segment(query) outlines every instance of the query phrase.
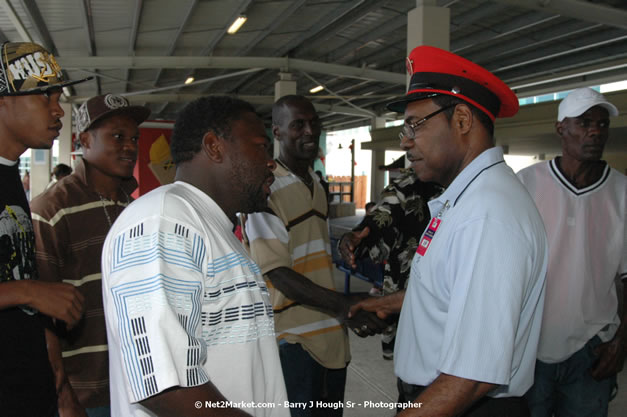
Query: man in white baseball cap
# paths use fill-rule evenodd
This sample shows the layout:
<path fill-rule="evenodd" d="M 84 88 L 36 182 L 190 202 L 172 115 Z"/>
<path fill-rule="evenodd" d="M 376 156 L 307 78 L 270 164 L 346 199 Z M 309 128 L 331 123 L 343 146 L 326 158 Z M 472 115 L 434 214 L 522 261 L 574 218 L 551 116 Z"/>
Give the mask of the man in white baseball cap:
<path fill-rule="evenodd" d="M 585 87 L 587 88 L 580 88 L 572 91 L 561 102 L 558 109 L 558 122 L 562 122 L 566 118 L 575 118 L 580 116 L 593 107 L 598 106 L 606 109 L 610 116 L 617 116 L 619 113 L 617 108 L 613 104 L 606 100 L 604 96 L 595 90 Z"/>
<path fill-rule="evenodd" d="M 609 134 L 610 116 L 618 116 L 618 109 L 601 94 L 589 88 L 580 88 L 571 92 L 559 105 L 556 129 L 562 145 L 562 155 L 550 161 L 536 164 L 517 173 L 535 201 L 545 224 L 549 245 L 549 261 L 544 312 L 533 386 L 527 394 L 532 417 L 557 415 L 580 416 L 607 416 L 610 397 L 615 386 L 616 374 L 622 369 L 627 341 L 627 315 L 620 318 L 617 312 L 618 300 L 614 281 L 616 277 L 627 278 L 627 178 L 601 159 Z"/>

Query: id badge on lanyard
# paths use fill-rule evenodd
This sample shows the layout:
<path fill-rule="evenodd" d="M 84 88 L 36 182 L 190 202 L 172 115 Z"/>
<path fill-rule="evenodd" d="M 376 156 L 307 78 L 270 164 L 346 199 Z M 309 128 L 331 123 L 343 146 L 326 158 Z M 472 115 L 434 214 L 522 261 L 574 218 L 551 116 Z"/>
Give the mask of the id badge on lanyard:
<path fill-rule="evenodd" d="M 421 239 L 416 251 L 419 255 L 424 256 L 426 252 L 429 247 L 434 236 L 441 224 L 442 220 L 441 218 L 444 211 L 449 208 L 449 203 L 447 200 L 443 208 L 439 211 L 436 217 L 432 218 L 428 226 Z"/>

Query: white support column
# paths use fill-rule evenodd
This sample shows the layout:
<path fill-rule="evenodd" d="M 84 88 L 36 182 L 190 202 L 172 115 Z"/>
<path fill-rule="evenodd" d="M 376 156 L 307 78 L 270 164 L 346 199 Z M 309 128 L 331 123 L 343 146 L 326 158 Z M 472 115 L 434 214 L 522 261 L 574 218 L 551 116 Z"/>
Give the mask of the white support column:
<path fill-rule="evenodd" d="M 279 75 L 280 80 L 275 83 L 275 101 L 284 96 L 288 95 L 292 95 L 296 94 L 297 90 L 297 82 L 293 80 L 293 77 L 291 73 L 280 72 Z"/>
<path fill-rule="evenodd" d="M 65 113 L 64 117 L 61 120 L 63 124 L 63 127 L 58 138 L 57 137 L 59 154 L 58 157 L 58 163 L 63 163 L 71 167 L 72 165 L 71 155 L 72 149 L 72 128 L 71 124 L 72 120 L 71 117 L 72 107 L 70 103 L 61 103 L 61 106 Z"/>
<path fill-rule="evenodd" d="M 385 164 L 385 150 L 371 150 L 371 167 L 370 190 L 370 201 L 378 201 L 380 194 L 384 187 L 385 177 L 385 172 L 378 169 L 379 166 Z M 385 127 L 386 118 L 376 117 L 372 119 L 372 129 Z"/>
<path fill-rule="evenodd" d="M 31 200 L 45 190 L 51 178 L 52 164 L 52 150 L 42 149 L 32 149 L 30 177 L 30 196 Z M 60 103 L 65 114 L 61 119 L 63 126 L 57 139 L 59 148 L 59 163 L 65 163 L 71 167 L 71 158 L 72 128 L 71 105 L 67 103 Z"/>
<path fill-rule="evenodd" d="M 280 72 L 279 75 L 280 80 L 275 83 L 275 91 L 274 100 L 276 101 L 280 98 L 287 95 L 295 95 L 297 91 L 297 82 L 293 80 L 293 77 L 291 73 Z M 279 147 L 275 144 L 273 153 L 275 160 L 279 155 Z"/>
<path fill-rule="evenodd" d="M 436 7 L 436 0 L 416 0 L 417 8 L 408 12 L 407 47 L 408 54 L 416 47 L 422 45 L 428 45 L 437 47 L 442 49 L 449 50 L 450 46 L 450 9 L 445 7 Z"/>
<path fill-rule="evenodd" d="M 44 191 L 50 179 L 52 151 L 47 149 L 32 149 L 30 177 L 30 199 L 32 199 Z"/>

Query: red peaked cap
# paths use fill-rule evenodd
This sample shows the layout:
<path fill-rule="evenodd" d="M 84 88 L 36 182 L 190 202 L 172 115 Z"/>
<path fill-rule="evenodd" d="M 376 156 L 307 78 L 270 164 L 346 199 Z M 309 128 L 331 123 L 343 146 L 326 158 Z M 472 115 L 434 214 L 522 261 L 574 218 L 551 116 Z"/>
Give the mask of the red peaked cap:
<path fill-rule="evenodd" d="M 441 94 L 457 97 L 473 105 L 488 115 L 493 121 L 497 117 L 511 117 L 517 113 L 519 106 L 518 100 L 514 92 L 502 81 L 490 72 L 478 65 L 453 53 L 431 46 L 421 46 L 414 48 L 406 61 L 408 73 L 411 77 L 407 94 L 404 98 L 390 103 L 386 106 L 391 110 L 402 113 L 409 102 L 429 98 Z"/>

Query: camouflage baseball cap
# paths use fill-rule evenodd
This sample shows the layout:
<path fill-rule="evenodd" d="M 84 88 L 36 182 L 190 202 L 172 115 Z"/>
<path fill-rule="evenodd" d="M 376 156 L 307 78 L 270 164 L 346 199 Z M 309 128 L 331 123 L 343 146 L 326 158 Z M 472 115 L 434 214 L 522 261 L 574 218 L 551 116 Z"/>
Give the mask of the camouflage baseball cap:
<path fill-rule="evenodd" d="M 61 70 L 53 55 L 40 45 L 33 43 L 20 42 L 16 43 L 6 42 L 1 46 L 0 55 L 0 96 L 40 94 L 51 88 L 59 88 L 79 83 L 87 80 L 91 77 L 75 81 L 64 80 Z"/>

